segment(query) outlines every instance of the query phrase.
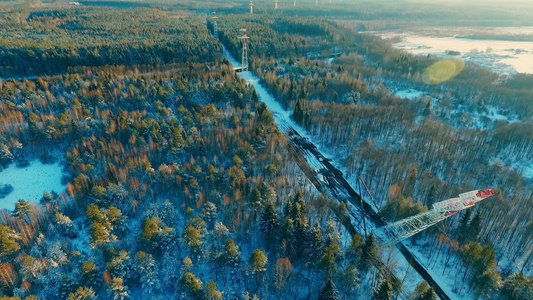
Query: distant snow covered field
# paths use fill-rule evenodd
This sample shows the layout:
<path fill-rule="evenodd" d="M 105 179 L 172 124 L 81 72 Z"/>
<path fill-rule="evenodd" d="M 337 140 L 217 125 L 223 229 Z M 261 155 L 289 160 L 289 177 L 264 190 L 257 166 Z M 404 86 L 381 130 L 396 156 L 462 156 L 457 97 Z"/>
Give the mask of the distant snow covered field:
<path fill-rule="evenodd" d="M 39 160 L 31 162 L 28 167 L 19 168 L 12 164 L 7 168 L 0 172 L 0 185 L 10 184 L 14 190 L 4 198 L 0 199 L 0 209 L 14 210 L 16 202 L 22 199 L 32 202 L 38 202 L 42 197 L 44 192 L 54 192 L 61 193 L 65 190 L 65 186 L 61 183 L 62 173 L 62 167 L 59 163 L 51 164 L 42 164 Z"/>
<path fill-rule="evenodd" d="M 417 98 L 421 98 L 426 95 L 424 93 L 424 92 L 414 89 L 407 89 L 405 90 L 400 90 L 395 93 L 396 96 L 402 98 L 404 98 L 412 100 Z"/>
<path fill-rule="evenodd" d="M 426 35 L 420 32 L 406 32 L 384 31 L 382 32 L 371 32 L 385 38 L 400 38 L 400 41 L 394 43 L 395 47 L 417 55 L 435 55 L 439 57 L 445 57 L 449 56 L 446 52 L 453 51 L 458 52 L 458 57 L 475 64 L 493 69 L 496 72 L 501 74 L 526 73 L 533 74 L 533 42 L 529 41 L 484 40 L 461 38 L 454 36 L 432 36 Z"/>

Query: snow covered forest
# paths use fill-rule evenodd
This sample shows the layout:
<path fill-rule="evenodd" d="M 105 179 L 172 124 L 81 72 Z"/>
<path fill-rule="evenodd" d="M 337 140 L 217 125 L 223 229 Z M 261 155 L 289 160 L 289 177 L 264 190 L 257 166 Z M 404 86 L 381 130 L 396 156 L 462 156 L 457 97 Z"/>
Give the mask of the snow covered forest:
<path fill-rule="evenodd" d="M 303 160 L 252 86 L 238 76 L 222 52 L 223 44 L 234 57 L 240 57 L 240 27 L 248 26 L 250 38 L 250 68 L 296 123 L 332 157 L 354 188 L 359 175 L 367 181 L 384 218 L 391 222 L 428 210 L 432 204 L 472 189 L 498 188 L 498 195 L 404 242 L 452 299 L 533 299 L 533 135 L 532 76 L 519 74 L 502 80 L 485 68 L 467 65 L 461 74 L 445 84 L 430 86 L 424 83 L 422 71 L 437 60 L 431 57 L 417 57 L 394 49 L 388 41 L 356 31 L 350 23 L 311 17 L 321 11 L 309 8 L 294 18 L 290 9 L 281 14 L 241 14 L 247 2 L 234 7 L 216 2 L 205 4 L 229 13 L 218 18 L 219 40 L 212 35 L 212 19 L 202 21 L 200 3 L 174 4 L 163 1 L 150 4 L 152 8 L 127 9 L 67 6 L 53 2 L 49 7 L 16 2 L 12 5 L 0 4 L 0 204 L 0 299 L 333 299 L 437 300 L 436 291 L 409 266 L 401 265 L 393 249 L 381 246 L 371 234 L 355 231 L 351 218 L 360 211 L 316 189 L 302 165 Z M 24 199 L 12 199 L 26 185 L 32 192 Z M 416 91 L 407 98 L 399 98 L 406 89 Z M 29 178 L 42 175 L 48 183 Z"/>

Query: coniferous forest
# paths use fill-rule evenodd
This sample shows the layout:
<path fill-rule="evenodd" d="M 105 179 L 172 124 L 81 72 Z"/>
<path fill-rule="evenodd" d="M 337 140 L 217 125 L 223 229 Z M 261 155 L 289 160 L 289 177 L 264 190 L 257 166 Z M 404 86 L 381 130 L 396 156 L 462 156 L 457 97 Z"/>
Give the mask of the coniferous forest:
<path fill-rule="evenodd" d="M 63 190 L 46 191 L 38 198 L 19 199 L 0 213 L 0 299 L 321 299 L 437 299 L 436 283 L 452 298 L 533 300 L 533 174 L 526 173 L 533 160 L 533 77 L 524 73 L 502 77 L 487 68 L 468 63 L 457 77 L 438 85 L 427 84 L 423 72 L 440 59 L 432 56 L 417 56 L 395 49 L 390 41 L 363 31 L 362 25 L 349 20 L 376 20 L 372 26 L 381 27 L 389 19 L 406 25 L 415 13 L 423 25 L 434 17 L 431 7 L 400 14 L 392 8 L 379 13 L 373 5 L 343 8 L 342 2 L 328 7 L 309 2 L 297 8 L 284 2 L 274 13 L 269 3 L 257 3 L 256 14 L 249 14 L 248 2 L 190 1 L 178 4 L 167 1 L 133 2 L 94 1 L 80 5 L 57 2 L 0 2 L 0 203 L 15 191 L 3 170 L 29 168 L 36 162 L 61 167 Z M 235 71 L 230 55 L 240 61 L 242 40 L 238 38 L 244 25 L 248 29 L 250 70 L 309 140 L 330 156 L 353 189 L 361 176 L 373 194 L 376 213 L 389 223 L 430 210 L 433 204 L 470 190 L 494 188 L 498 194 L 404 241 L 435 280 L 429 283 L 393 246 L 385 246 L 373 235 L 359 230 L 361 210 L 319 187 L 320 177 L 305 153 L 299 150 L 266 100 L 244 76 Z M 400 87 L 421 90 L 426 95 L 409 100 L 394 94 Z M 512 122 L 487 117 L 493 109 L 514 118 Z M 213 37 L 212 9 L 219 11 L 218 37 Z M 525 19 L 521 14 L 512 22 L 527 26 Z M 510 22 L 505 13 L 497 22 Z"/>

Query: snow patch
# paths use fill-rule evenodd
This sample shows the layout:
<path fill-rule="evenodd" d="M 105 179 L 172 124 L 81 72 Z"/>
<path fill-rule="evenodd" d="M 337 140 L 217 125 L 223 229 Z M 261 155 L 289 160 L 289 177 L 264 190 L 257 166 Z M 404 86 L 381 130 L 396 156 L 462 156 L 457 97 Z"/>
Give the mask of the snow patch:
<path fill-rule="evenodd" d="M 405 90 L 401 90 L 396 92 L 395 95 L 400 98 L 405 98 L 411 100 L 419 98 L 422 98 L 424 95 L 424 93 L 415 89 L 409 89 Z"/>
<path fill-rule="evenodd" d="M 22 168 L 17 168 L 14 163 L 0 172 L 0 184 L 8 184 L 13 187 L 13 191 L 4 198 L 0 200 L 0 209 L 13 210 L 17 202 L 21 199 L 28 201 L 37 202 L 42 198 L 44 191 L 49 192 L 53 191 L 61 193 L 65 190 L 65 186 L 61 183 L 62 173 L 62 167 L 59 163 L 51 164 L 44 164 L 39 161 L 33 161 L 29 166 Z"/>

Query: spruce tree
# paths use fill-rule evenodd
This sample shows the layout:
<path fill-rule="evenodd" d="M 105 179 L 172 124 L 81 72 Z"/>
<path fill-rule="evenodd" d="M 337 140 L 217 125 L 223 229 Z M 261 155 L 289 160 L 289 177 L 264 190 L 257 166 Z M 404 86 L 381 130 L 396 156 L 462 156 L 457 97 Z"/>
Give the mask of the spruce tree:
<path fill-rule="evenodd" d="M 361 254 L 360 267 L 361 269 L 366 271 L 372 265 L 373 261 L 377 258 L 378 254 L 378 249 L 377 244 L 375 238 L 373 234 L 370 234 L 365 240 L 361 248 Z"/>
<path fill-rule="evenodd" d="M 476 241 L 481 229 L 481 216 L 482 218 L 481 212 L 478 211 L 474 216 L 470 222 L 466 231 L 466 241 Z"/>
<path fill-rule="evenodd" d="M 322 251 L 322 233 L 321 229 L 320 224 L 317 219 L 315 225 L 309 231 L 305 240 L 305 247 L 304 252 L 310 260 L 315 259 L 321 255 Z"/>
<path fill-rule="evenodd" d="M 378 300 L 391 300 L 393 296 L 393 286 L 390 280 L 388 279 L 384 279 L 380 284 L 378 288 L 378 289 L 373 292 L 373 298 L 371 299 Z"/>
<path fill-rule="evenodd" d="M 279 218 L 276 212 L 275 207 L 273 203 L 268 203 L 265 207 L 261 216 L 260 227 L 260 231 L 262 235 L 266 238 L 267 243 L 267 247 L 269 247 L 271 242 L 275 240 L 279 227 Z"/>
<path fill-rule="evenodd" d="M 461 244 L 464 244 L 467 239 L 468 224 L 472 213 L 471 209 L 466 209 L 465 212 L 461 218 L 459 224 L 456 229 L 456 233 Z"/>
<path fill-rule="evenodd" d="M 326 282 L 325 286 L 320 290 L 318 300 L 335 300 L 339 299 L 339 294 L 331 277 L 326 281 Z"/>

